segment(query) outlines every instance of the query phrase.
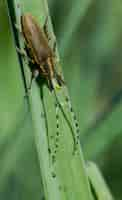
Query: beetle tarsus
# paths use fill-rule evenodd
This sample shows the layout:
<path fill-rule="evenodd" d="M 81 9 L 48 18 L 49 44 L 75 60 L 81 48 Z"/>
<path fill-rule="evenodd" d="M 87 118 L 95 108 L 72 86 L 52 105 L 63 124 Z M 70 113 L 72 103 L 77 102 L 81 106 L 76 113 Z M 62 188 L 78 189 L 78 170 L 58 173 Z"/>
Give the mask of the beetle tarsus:
<path fill-rule="evenodd" d="M 21 56 L 26 57 L 27 57 L 26 52 L 23 50 L 17 47 L 16 48 L 17 51 Z"/>
<path fill-rule="evenodd" d="M 17 24 L 15 23 L 14 25 L 16 29 L 17 30 L 18 30 L 21 35 L 22 33 L 21 27 Z"/>

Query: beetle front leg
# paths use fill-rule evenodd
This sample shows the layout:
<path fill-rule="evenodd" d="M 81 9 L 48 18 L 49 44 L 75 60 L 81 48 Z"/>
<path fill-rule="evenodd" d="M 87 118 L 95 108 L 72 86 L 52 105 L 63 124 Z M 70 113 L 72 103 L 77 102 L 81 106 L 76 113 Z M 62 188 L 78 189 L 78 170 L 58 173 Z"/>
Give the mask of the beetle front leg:
<path fill-rule="evenodd" d="M 24 49 L 19 49 L 21 48 L 16 47 L 16 49 L 19 54 L 24 57 L 27 57 L 26 53 Z"/>
<path fill-rule="evenodd" d="M 44 32 L 49 42 L 51 40 L 50 35 L 49 37 L 47 22 L 48 24 L 48 16 L 47 16 L 44 24 L 43 27 Z"/>
<path fill-rule="evenodd" d="M 28 60 L 29 63 L 30 61 L 33 65 L 34 63 L 33 59 L 30 59 L 27 55 L 25 50 L 23 49 L 19 49 L 21 48 L 16 47 L 17 52 L 24 58 Z"/>
<path fill-rule="evenodd" d="M 23 57 L 26 62 L 28 60 L 29 62 L 30 57 L 29 59 L 24 49 L 21 49 L 17 47 L 16 48 L 17 53 Z"/>
<path fill-rule="evenodd" d="M 15 23 L 14 25 L 16 29 L 17 31 L 18 29 L 18 32 L 22 35 L 21 25 L 20 27 L 19 25 Z"/>

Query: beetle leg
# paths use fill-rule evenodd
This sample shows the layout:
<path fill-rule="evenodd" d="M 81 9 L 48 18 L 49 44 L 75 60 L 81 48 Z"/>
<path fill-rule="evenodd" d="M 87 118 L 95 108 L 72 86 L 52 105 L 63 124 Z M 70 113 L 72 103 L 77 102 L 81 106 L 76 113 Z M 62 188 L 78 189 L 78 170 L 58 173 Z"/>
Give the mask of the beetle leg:
<path fill-rule="evenodd" d="M 16 51 L 23 57 L 26 62 L 27 58 L 29 61 L 29 59 L 24 49 L 19 49 L 21 48 L 16 47 Z"/>
<path fill-rule="evenodd" d="M 47 29 L 48 17 L 48 15 L 45 20 L 45 22 L 43 26 L 44 31 L 46 29 Z"/>
<path fill-rule="evenodd" d="M 47 27 L 48 19 L 48 15 L 45 20 L 45 22 L 43 26 L 44 33 L 47 35 L 48 32 Z"/>
<path fill-rule="evenodd" d="M 17 24 L 15 23 L 14 25 L 17 30 L 18 30 L 21 35 L 22 33 L 21 27 Z"/>
<path fill-rule="evenodd" d="M 27 59 L 27 60 L 33 64 L 34 64 L 34 63 L 33 59 L 29 58 L 27 55 L 25 50 L 23 49 L 19 49 L 21 48 L 16 47 L 17 52 L 22 56 Z"/>
<path fill-rule="evenodd" d="M 50 35 L 49 37 L 47 22 L 48 24 L 48 16 L 47 16 L 44 24 L 43 27 L 44 32 L 49 42 L 51 40 Z"/>
<path fill-rule="evenodd" d="M 32 85 L 33 80 L 34 80 L 38 77 L 39 73 L 39 70 L 35 69 L 36 70 L 33 70 L 30 81 L 29 85 L 28 90 L 30 90 Z"/>
<path fill-rule="evenodd" d="M 56 44 L 57 46 L 56 41 L 55 39 L 53 46 L 53 51 L 55 55 L 56 52 Z"/>
<path fill-rule="evenodd" d="M 55 63 L 55 64 L 58 63 L 59 63 L 60 59 L 59 61 L 59 56 L 57 54 L 57 43 L 55 38 L 53 45 L 52 52 L 53 50 L 53 55 Z"/>
<path fill-rule="evenodd" d="M 44 65 L 40 65 L 40 68 L 41 72 L 44 76 L 48 76 L 48 72 L 46 72 L 46 71 L 43 66 Z"/>
<path fill-rule="evenodd" d="M 65 81 L 63 80 L 62 76 L 55 71 L 55 77 L 59 86 L 61 87 L 61 86 L 65 85 Z"/>
<path fill-rule="evenodd" d="M 51 79 L 49 77 L 47 80 L 48 87 L 50 91 L 53 91 L 54 87 Z"/>
<path fill-rule="evenodd" d="M 16 48 L 17 51 L 21 56 L 26 57 L 27 57 L 26 53 L 24 49 L 23 50 L 17 47 Z"/>

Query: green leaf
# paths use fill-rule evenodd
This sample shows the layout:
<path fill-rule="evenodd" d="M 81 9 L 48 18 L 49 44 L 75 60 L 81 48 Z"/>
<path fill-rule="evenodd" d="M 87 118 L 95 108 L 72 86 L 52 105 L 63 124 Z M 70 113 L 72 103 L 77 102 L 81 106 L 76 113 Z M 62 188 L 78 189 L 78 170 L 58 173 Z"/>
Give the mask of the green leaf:
<path fill-rule="evenodd" d="M 37 148 L 38 158 L 40 165 L 41 176 L 40 177 L 40 182 L 42 179 L 44 190 L 45 199 L 55 200 L 60 199 L 75 199 L 79 200 L 83 199 L 88 200 L 92 199 L 84 162 L 80 144 L 77 145 L 77 149 L 74 153 L 74 137 L 76 137 L 77 129 L 71 112 L 69 108 L 69 103 L 66 102 L 67 90 L 65 86 L 54 94 L 50 92 L 46 86 L 42 87 L 42 85 L 38 86 L 36 82 L 33 82 L 29 97 L 24 98 L 30 79 L 31 74 L 28 65 L 21 56 L 17 57 L 16 47 L 14 46 L 18 45 L 23 49 L 23 38 L 19 32 L 15 27 L 15 23 L 20 27 L 20 17 L 21 13 L 29 12 L 36 17 L 40 27 L 42 27 L 48 14 L 48 8 L 45 0 L 37 1 L 24 0 L 22 1 L 17 0 L 13 1 L 8 1 L 8 7 L 10 18 L 10 25 L 8 22 L 8 15 L 4 0 L 1 4 L 1 9 L 4 14 L 5 20 L 1 22 L 4 28 L 1 35 L 2 41 L 0 54 L 1 58 L 0 62 L 3 67 L 4 74 L 6 78 L 1 79 L 1 91 L 7 91 L 6 95 L 6 99 L 2 98 L 4 102 L 1 101 L 1 109 L 3 104 L 7 103 L 9 98 L 7 110 L 11 109 L 13 113 L 9 112 L 9 118 L 8 122 L 9 124 L 6 129 L 4 122 L 0 128 L 9 133 L 11 126 L 15 126 L 15 121 L 18 122 L 22 118 L 17 115 L 17 111 L 23 111 L 23 117 L 25 113 L 30 119 L 29 121 L 31 130 L 25 128 L 25 134 L 29 135 L 29 131 L 32 132 L 35 138 L 35 143 Z M 58 100 L 59 105 L 58 109 L 59 123 L 59 136 L 56 137 L 57 128 L 56 111 L 55 103 Z M 48 27 L 49 29 L 49 33 L 51 37 L 51 46 L 55 39 L 50 20 L 49 21 Z M 51 155 L 48 150 L 48 142 L 49 140 L 51 151 Z M 15 102 L 14 106 L 10 106 L 10 101 L 14 100 Z M 4 85 L 5 79 L 7 84 L 8 85 Z M 15 118 L 13 122 L 13 114 Z M 55 161 L 53 159 L 55 153 Z M 9 57 L 6 59 L 6 54 Z M 14 34 L 12 36 L 12 29 Z M 57 143 L 58 147 L 55 147 Z M 58 66 L 59 70 L 60 66 Z"/>
<path fill-rule="evenodd" d="M 98 200 L 113 200 L 113 198 L 107 186 L 107 185 L 104 180 L 100 171 L 96 165 L 97 164 L 91 163 L 93 162 L 88 162 L 87 165 L 87 173 L 90 181 L 93 194 L 94 198 Z"/>

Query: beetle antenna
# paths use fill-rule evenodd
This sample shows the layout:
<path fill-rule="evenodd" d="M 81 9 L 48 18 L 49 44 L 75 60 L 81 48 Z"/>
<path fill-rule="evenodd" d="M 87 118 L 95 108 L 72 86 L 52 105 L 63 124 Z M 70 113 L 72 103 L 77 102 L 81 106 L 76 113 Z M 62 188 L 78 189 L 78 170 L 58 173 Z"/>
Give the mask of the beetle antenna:
<path fill-rule="evenodd" d="M 77 144 L 79 140 L 80 131 L 78 121 L 74 111 L 72 107 L 71 102 L 68 96 L 65 96 L 65 100 L 67 104 L 72 115 L 73 123 L 74 121 L 74 126 L 76 130 Z"/>
<path fill-rule="evenodd" d="M 56 102 L 62 113 L 71 131 L 73 139 L 74 144 L 74 148 L 73 153 L 76 151 L 76 146 L 78 143 L 78 137 L 76 137 L 75 133 L 70 122 L 67 117 L 65 111 L 64 113 L 64 109 L 59 100 L 56 93 L 55 89 L 52 91 L 54 91 L 54 95 L 56 100 Z M 71 112 L 71 109 L 70 110 Z M 58 123 L 57 124 L 58 126 Z"/>
<path fill-rule="evenodd" d="M 53 164 L 56 160 L 56 155 L 59 145 L 59 138 L 60 134 L 59 129 L 59 117 L 58 110 L 59 112 L 59 107 L 57 103 L 58 102 L 55 102 L 56 116 L 56 131 L 55 144 L 55 148 L 54 153 L 52 159 Z"/>

